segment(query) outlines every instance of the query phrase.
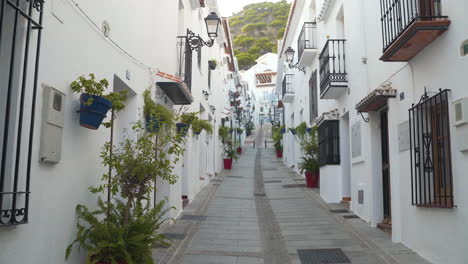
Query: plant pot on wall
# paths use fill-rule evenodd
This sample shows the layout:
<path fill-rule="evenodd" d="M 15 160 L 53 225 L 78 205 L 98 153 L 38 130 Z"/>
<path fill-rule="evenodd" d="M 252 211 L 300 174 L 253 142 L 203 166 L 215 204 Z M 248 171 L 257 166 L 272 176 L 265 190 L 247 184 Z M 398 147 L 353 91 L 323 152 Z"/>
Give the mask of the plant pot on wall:
<path fill-rule="evenodd" d="M 306 179 L 306 184 L 308 188 L 318 188 L 319 186 L 319 172 L 307 172 L 305 173 Z"/>
<path fill-rule="evenodd" d="M 296 129 L 293 129 L 291 128 L 289 129 L 292 134 L 295 135 L 296 135 Z"/>
<path fill-rule="evenodd" d="M 98 129 L 112 105 L 111 101 L 108 100 L 100 96 L 85 94 L 87 93 L 83 93 L 80 97 L 80 111 L 79 109 L 80 117 L 80 125 L 87 128 L 95 130 Z"/>
<path fill-rule="evenodd" d="M 232 159 L 224 159 L 224 169 L 226 170 L 230 170 L 232 169 L 232 165 L 233 161 Z"/>
<path fill-rule="evenodd" d="M 217 66 L 217 64 L 215 60 L 211 60 L 207 63 L 209 64 L 209 68 L 212 70 L 215 70 Z"/>
<path fill-rule="evenodd" d="M 144 118 L 146 118 L 146 127 L 147 131 L 155 133 L 156 132 L 159 130 L 159 122 L 161 122 L 157 119 L 148 115 Z"/>
<path fill-rule="evenodd" d="M 185 137 L 187 134 L 188 130 L 190 127 L 190 125 L 189 124 L 181 123 L 177 123 L 176 125 L 177 131 L 181 136 Z"/>

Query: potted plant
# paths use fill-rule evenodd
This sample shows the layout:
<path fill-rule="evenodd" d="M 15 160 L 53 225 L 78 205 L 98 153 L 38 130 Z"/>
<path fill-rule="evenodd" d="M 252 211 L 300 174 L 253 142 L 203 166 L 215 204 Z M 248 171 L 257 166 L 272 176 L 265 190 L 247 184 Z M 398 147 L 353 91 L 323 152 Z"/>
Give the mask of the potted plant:
<path fill-rule="evenodd" d="M 218 132 L 219 137 L 221 138 L 223 142 L 229 138 L 229 128 L 224 126 L 220 126 Z"/>
<path fill-rule="evenodd" d="M 284 126 L 280 126 L 276 125 L 278 126 L 273 127 L 272 136 L 273 142 L 274 140 L 274 145 L 276 153 L 277 158 L 282 158 L 283 156 L 283 147 L 281 143 L 281 142 L 283 138 L 283 134 L 282 132 L 285 128 Z"/>
<path fill-rule="evenodd" d="M 229 132 L 231 135 L 234 131 L 234 129 L 233 128 L 229 128 Z"/>
<path fill-rule="evenodd" d="M 89 75 L 89 79 L 83 76 L 78 77 L 78 79 L 72 82 L 70 86 L 73 92 L 80 94 L 80 126 L 95 130 L 99 128 L 101 124 L 105 125 L 106 127 L 110 127 L 110 123 L 102 123 L 102 122 L 111 108 L 113 112 L 117 112 L 125 108 L 124 102 L 127 100 L 127 89 L 119 92 L 110 92 L 106 93 L 109 83 L 106 79 L 96 80 L 95 75 L 91 73 Z"/>
<path fill-rule="evenodd" d="M 302 123 L 298 125 L 295 129 L 296 130 L 296 134 L 301 138 L 304 137 L 307 132 L 307 124 L 304 122 L 302 122 Z"/>
<path fill-rule="evenodd" d="M 146 89 L 143 94 L 144 100 L 144 106 L 143 111 L 145 116 L 146 124 L 146 129 L 150 132 L 156 132 L 159 130 L 160 126 L 164 124 L 168 126 L 172 126 L 174 122 L 174 116 L 172 112 L 161 104 L 157 104 L 151 97 L 150 89 Z"/>
<path fill-rule="evenodd" d="M 235 161 L 238 157 L 237 152 L 234 145 L 233 141 L 231 139 L 227 139 L 225 142 L 224 147 L 224 169 L 229 170 L 230 170 L 232 169 L 232 165 L 234 159 Z"/>
<path fill-rule="evenodd" d="M 238 134 L 242 134 L 244 130 L 241 128 L 237 128 L 237 132 Z"/>
<path fill-rule="evenodd" d="M 180 116 L 180 123 L 178 123 L 176 124 L 177 130 L 177 132 L 183 136 L 186 136 L 187 132 L 191 125 L 195 120 L 198 120 L 198 113 L 194 112 L 190 112 L 192 113 L 185 113 Z"/>
<path fill-rule="evenodd" d="M 299 164 L 299 168 L 301 173 L 305 173 L 306 183 L 309 188 L 317 188 L 319 185 L 319 172 L 320 168 L 319 161 L 319 152 L 317 136 L 317 128 L 313 127 L 310 135 L 303 138 L 301 142 L 301 148 L 303 152 L 303 157 L 300 159 L 302 160 Z"/>
<path fill-rule="evenodd" d="M 209 121 L 205 120 L 197 119 L 192 122 L 192 131 L 195 133 L 193 134 L 199 135 L 204 129 L 208 134 L 212 134 L 213 133 L 213 129 L 211 124 Z"/>
<path fill-rule="evenodd" d="M 211 70 L 215 70 L 217 66 L 217 61 L 214 59 L 212 59 L 208 61 L 209 67 Z"/>
<path fill-rule="evenodd" d="M 113 197 L 119 198 L 104 202 L 98 198 L 98 209 L 89 210 L 85 205 L 78 205 L 76 209 L 78 217 L 77 230 L 77 237 L 67 248 L 65 257 L 68 258 L 75 244 L 88 251 L 86 263 L 97 264 L 154 264 L 152 253 L 154 246 L 158 244 L 169 246 L 169 241 L 158 231 L 163 224 L 170 219 L 165 218 L 166 213 L 173 208 L 165 209 L 165 200 L 153 205 L 150 201 L 154 191 L 154 181 L 159 177 L 171 184 L 175 183 L 177 176 L 172 173 L 174 166 L 171 162 L 171 156 L 180 156 L 183 151 L 179 137 L 167 130 L 168 126 L 164 126 L 156 132 L 160 140 L 155 142 L 153 133 L 145 132 L 140 121 L 133 126 L 135 133 L 139 135 L 138 139 L 127 137 L 119 145 L 114 146 L 109 142 L 104 145 L 101 155 L 103 159 L 103 165 L 111 165 L 115 174 L 110 180 L 107 174 L 102 175 L 102 184 L 88 188 L 93 193 L 103 195 L 107 189 Z M 160 154 L 154 156 L 155 150 Z"/>

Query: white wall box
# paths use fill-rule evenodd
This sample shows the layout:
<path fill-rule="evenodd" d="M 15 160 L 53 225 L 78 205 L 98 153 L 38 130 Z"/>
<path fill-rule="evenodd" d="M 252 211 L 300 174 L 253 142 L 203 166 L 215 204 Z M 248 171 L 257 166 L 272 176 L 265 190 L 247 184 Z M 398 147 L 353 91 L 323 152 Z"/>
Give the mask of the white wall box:
<path fill-rule="evenodd" d="M 454 107 L 455 119 L 455 126 L 457 127 L 468 123 L 468 98 L 463 98 L 453 103 Z"/>

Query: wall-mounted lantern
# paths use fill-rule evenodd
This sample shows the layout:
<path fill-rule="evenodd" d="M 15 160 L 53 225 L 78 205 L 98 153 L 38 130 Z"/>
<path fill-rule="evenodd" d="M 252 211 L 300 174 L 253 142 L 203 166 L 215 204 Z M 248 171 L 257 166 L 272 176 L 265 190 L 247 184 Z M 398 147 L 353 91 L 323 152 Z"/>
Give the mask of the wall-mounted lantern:
<path fill-rule="evenodd" d="M 286 62 L 287 62 L 290 69 L 297 69 L 305 74 L 305 68 L 303 68 L 296 66 L 299 64 L 292 65 L 294 58 L 295 50 L 290 47 L 288 47 L 284 54 L 285 54 L 286 58 Z"/>
<path fill-rule="evenodd" d="M 221 24 L 221 20 L 215 12 L 211 12 L 205 19 L 205 22 L 208 35 L 210 39 L 209 41 L 206 41 L 202 39 L 199 35 L 197 35 L 189 29 L 187 29 L 187 34 L 186 38 L 188 43 L 191 47 L 192 50 L 197 50 L 202 47 L 205 46 L 212 47 L 214 43 L 214 39 L 218 36 L 219 25 Z"/>

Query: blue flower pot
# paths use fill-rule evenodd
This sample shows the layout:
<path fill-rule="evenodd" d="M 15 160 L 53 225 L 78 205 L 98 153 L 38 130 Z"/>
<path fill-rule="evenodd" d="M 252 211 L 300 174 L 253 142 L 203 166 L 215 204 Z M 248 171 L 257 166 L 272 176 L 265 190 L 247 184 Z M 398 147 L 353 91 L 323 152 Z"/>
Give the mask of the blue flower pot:
<path fill-rule="evenodd" d="M 285 134 L 286 132 L 285 128 L 282 128 L 281 131 L 282 134 Z"/>
<path fill-rule="evenodd" d="M 201 130 L 200 132 L 194 132 L 195 135 L 200 135 L 201 134 Z"/>
<path fill-rule="evenodd" d="M 230 129 L 229 132 L 231 134 L 235 131 L 232 129 Z"/>
<path fill-rule="evenodd" d="M 99 96 L 91 95 L 84 93 L 80 95 L 80 125 L 90 129 L 97 130 L 101 124 L 107 113 L 112 106 L 111 101 Z M 92 103 L 87 105 L 87 103 L 90 98 L 92 98 Z"/>
<path fill-rule="evenodd" d="M 144 118 L 146 118 L 146 127 L 147 131 L 154 133 L 158 132 L 159 128 L 159 120 L 155 118 L 148 115 Z"/>
<path fill-rule="evenodd" d="M 309 135 L 312 133 L 312 128 L 307 128 L 307 130 L 306 130 Z"/>
<path fill-rule="evenodd" d="M 294 135 L 296 135 L 296 129 L 290 129 L 291 133 Z"/>
<path fill-rule="evenodd" d="M 187 134 L 188 130 L 190 126 L 189 124 L 181 123 L 177 123 L 176 125 L 177 131 L 181 136 L 185 137 Z"/>

